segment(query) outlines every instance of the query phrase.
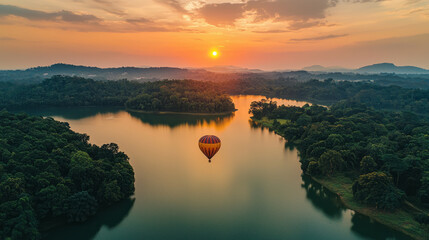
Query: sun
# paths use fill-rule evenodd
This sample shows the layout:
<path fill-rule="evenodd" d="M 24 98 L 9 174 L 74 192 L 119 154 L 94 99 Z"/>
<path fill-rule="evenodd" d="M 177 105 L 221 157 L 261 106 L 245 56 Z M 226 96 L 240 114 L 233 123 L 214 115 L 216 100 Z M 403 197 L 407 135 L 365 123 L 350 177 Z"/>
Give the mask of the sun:
<path fill-rule="evenodd" d="M 209 56 L 214 59 L 218 58 L 220 55 L 219 51 L 216 49 L 211 49 L 209 52 Z"/>

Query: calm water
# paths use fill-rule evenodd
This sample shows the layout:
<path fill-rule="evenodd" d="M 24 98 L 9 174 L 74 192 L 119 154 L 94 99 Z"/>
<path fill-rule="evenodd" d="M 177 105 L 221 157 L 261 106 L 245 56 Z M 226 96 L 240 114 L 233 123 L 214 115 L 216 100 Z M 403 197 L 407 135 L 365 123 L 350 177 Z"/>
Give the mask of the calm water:
<path fill-rule="evenodd" d="M 408 239 L 401 235 L 371 221 L 367 218 L 344 208 L 335 197 L 319 185 L 302 175 L 296 150 L 287 148 L 283 139 L 268 130 L 255 127 L 249 122 L 248 109 L 251 101 L 261 99 L 256 96 L 232 97 L 239 110 L 232 115 L 221 117 L 207 116 L 138 114 L 116 109 L 105 109 L 93 108 L 32 111 L 36 114 L 53 117 L 58 120 L 69 122 L 72 130 L 90 135 L 92 143 L 99 144 L 114 142 L 119 144 L 121 150 L 128 154 L 135 171 L 136 183 L 135 195 L 130 199 L 107 209 L 83 224 L 60 227 L 46 234 L 46 239 L 166 239 L 265 239 Z M 198 148 L 197 141 L 204 134 L 215 134 L 222 139 L 222 146 L 210 165 Z M 287 104 L 303 106 L 304 102 L 277 100 Z"/>

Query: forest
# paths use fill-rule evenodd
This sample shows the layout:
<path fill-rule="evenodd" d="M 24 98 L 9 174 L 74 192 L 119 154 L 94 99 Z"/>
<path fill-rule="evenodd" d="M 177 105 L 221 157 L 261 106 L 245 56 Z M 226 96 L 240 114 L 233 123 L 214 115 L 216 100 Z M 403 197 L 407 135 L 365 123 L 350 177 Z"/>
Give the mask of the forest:
<path fill-rule="evenodd" d="M 328 105 L 347 99 L 362 103 L 377 109 L 382 109 L 400 111 L 408 111 L 420 114 L 425 114 L 429 112 L 429 90 L 404 88 L 396 86 L 382 86 L 375 83 L 367 82 L 335 81 L 331 79 L 321 81 L 317 80 L 301 81 L 298 72 L 296 78 L 261 79 L 255 78 L 218 81 L 168 80 L 142 83 L 135 81 L 122 80 L 114 81 L 98 81 L 78 77 L 56 76 L 35 84 L 22 84 L 10 82 L 0 82 L 0 108 L 11 108 L 49 106 L 125 106 L 130 109 L 150 111 L 194 112 L 209 113 L 230 112 L 234 110 L 234 106 L 228 95 L 249 94 L 308 101 Z"/>
<path fill-rule="evenodd" d="M 283 106 L 277 106 L 276 102 L 265 99 L 252 103 L 249 111 L 253 116 L 254 120 L 262 122 L 288 140 L 289 145 L 296 146 L 299 151 L 303 171 L 311 176 L 324 177 L 343 175 L 355 181 L 352 188 L 354 198 L 358 201 L 382 210 L 394 210 L 400 207 L 406 199 L 419 205 L 429 207 L 429 149 L 429 123 L 427 119 L 408 112 L 380 111 L 359 102 L 351 100 L 341 101 L 328 108 L 316 105 L 306 105 L 302 107 Z M 415 218 L 422 223 L 429 223 L 429 215 L 419 216 Z"/>
<path fill-rule="evenodd" d="M 429 112 L 429 90 L 403 88 L 398 86 L 382 86 L 374 83 L 366 82 L 334 81 L 330 78 L 323 81 L 316 80 L 304 81 L 299 81 L 295 79 L 275 79 L 271 80 L 255 79 L 229 81 L 228 84 L 223 84 L 225 91 L 231 94 L 245 94 L 262 95 L 268 97 L 273 97 L 308 101 L 325 105 L 330 105 L 341 100 L 354 100 L 352 101 L 363 103 L 376 109 L 383 109 L 399 111 L 409 111 L 422 114 Z"/>
<path fill-rule="evenodd" d="M 128 199 L 134 192 L 134 173 L 127 155 L 119 150 L 118 145 L 114 143 L 106 144 L 100 147 L 89 143 L 89 136 L 73 132 L 67 123 L 55 121 L 51 118 L 46 118 L 31 116 L 24 114 L 13 114 L 3 110 L 0 115 L 0 239 L 39 239 L 41 236 L 38 229 L 40 224 L 53 219 L 57 222 L 81 222 L 93 215 L 100 209 L 124 199 Z"/>
<path fill-rule="evenodd" d="M 201 113 L 212 113 L 231 112 L 235 110 L 234 104 L 229 96 L 225 95 L 220 85 L 210 82 L 206 82 L 187 80 L 163 81 L 139 83 L 139 82 L 123 80 L 115 81 L 98 81 L 78 77 L 56 76 L 35 84 L 19 84 L 8 82 L 4 82 L 0 83 L 0 108 L 10 108 L 56 106 L 125 106 L 130 109 L 148 111 L 196 112 Z"/>
<path fill-rule="evenodd" d="M 223 93 L 221 85 L 208 82 L 184 80 L 180 81 L 174 81 L 152 82 L 145 83 L 145 92 L 129 99 L 125 104 L 126 108 L 147 111 L 160 111 L 183 112 L 216 113 L 231 112 L 235 110 L 234 104 L 229 96 Z"/>

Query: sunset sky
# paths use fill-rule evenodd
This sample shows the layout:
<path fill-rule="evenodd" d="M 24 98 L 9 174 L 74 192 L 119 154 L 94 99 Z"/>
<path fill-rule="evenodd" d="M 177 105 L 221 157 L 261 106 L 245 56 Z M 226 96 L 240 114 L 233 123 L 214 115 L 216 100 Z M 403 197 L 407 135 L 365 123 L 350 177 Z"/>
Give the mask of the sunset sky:
<path fill-rule="evenodd" d="M 227 2 L 219 0 L 68 0 L 0 0 L 0 69 L 17 69 L 51 64 L 59 62 L 103 67 L 142 66 L 204 67 L 220 65 L 230 65 L 268 70 L 295 69 L 317 64 L 328 66 L 358 67 L 379 62 L 392 62 L 398 65 L 413 65 L 429 69 L 429 0 L 240 0 Z M 216 58 L 210 56 L 215 49 L 219 53 Z"/>

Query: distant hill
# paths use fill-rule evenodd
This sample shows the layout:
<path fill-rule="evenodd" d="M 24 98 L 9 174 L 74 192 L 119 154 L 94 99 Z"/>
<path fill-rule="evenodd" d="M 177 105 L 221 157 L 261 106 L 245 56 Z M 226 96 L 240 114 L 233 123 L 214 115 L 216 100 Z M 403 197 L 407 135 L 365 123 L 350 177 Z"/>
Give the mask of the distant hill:
<path fill-rule="evenodd" d="M 429 71 L 424 69 L 413 67 L 398 67 L 392 64 L 377 64 L 365 67 L 355 70 L 338 67 L 325 67 L 318 65 L 312 66 L 300 71 L 283 70 L 275 71 L 264 71 L 256 69 L 250 69 L 231 66 L 219 66 L 202 69 L 191 69 L 168 67 L 132 67 L 102 68 L 59 63 L 49 66 L 37 67 L 24 70 L 0 70 L 0 82 L 36 83 L 56 75 L 76 76 L 86 78 L 103 81 L 108 80 L 116 80 L 125 79 L 143 82 L 161 80 L 167 79 L 172 80 L 176 79 L 180 80 L 184 79 L 208 81 L 224 81 L 250 79 L 269 80 L 278 80 L 304 82 L 313 79 L 332 79 L 338 81 L 365 81 L 374 82 L 381 85 L 396 85 L 408 88 L 418 88 L 429 89 Z"/>
<path fill-rule="evenodd" d="M 170 67 L 148 67 L 144 68 L 134 67 L 102 68 L 86 66 L 81 66 L 59 63 L 49 66 L 37 67 L 24 70 L 0 70 L 0 81 L 40 82 L 44 79 L 57 75 L 78 76 L 78 77 L 89 78 L 97 80 L 116 80 L 123 79 L 143 81 L 151 81 L 169 79 L 169 80 L 178 79 L 205 80 L 215 81 L 222 80 L 232 80 L 246 78 L 262 78 L 267 79 L 288 78 L 292 77 L 307 80 L 311 79 L 312 75 L 304 71 L 288 72 L 266 72 L 256 69 L 250 69 L 231 66 L 224 66 L 210 67 L 206 69 L 201 68 L 195 69 L 178 68 Z"/>
<path fill-rule="evenodd" d="M 406 74 L 429 74 L 429 70 L 413 66 L 397 66 L 392 63 L 378 63 L 380 64 L 375 64 L 367 66 L 362 67 L 356 70 L 356 72 L 361 73 L 385 73 Z"/>
<path fill-rule="evenodd" d="M 189 69 L 166 67 L 149 67 L 145 68 L 131 67 L 105 68 L 72 65 L 68 64 L 59 63 L 49 66 L 37 67 L 24 70 L 8 70 L 0 71 L 0 81 L 39 81 L 57 75 L 62 75 L 75 76 L 94 79 L 97 80 L 115 80 L 122 79 L 146 81 L 150 81 L 166 79 L 183 79 L 206 80 L 204 79 L 216 80 L 217 75 L 204 69 Z"/>
<path fill-rule="evenodd" d="M 374 74 L 386 73 L 403 74 L 429 74 L 429 70 L 413 66 L 397 66 L 392 63 L 379 63 L 376 64 L 365 66 L 358 69 L 350 69 L 339 67 L 326 67 L 319 65 L 315 65 L 303 68 L 303 70 L 311 72 L 338 72 L 347 73 Z"/>
<path fill-rule="evenodd" d="M 349 69 L 337 66 L 330 67 L 326 67 L 319 65 L 312 65 L 314 66 L 304 67 L 302 70 L 314 72 L 351 72 L 355 71 L 353 69 Z"/>
<path fill-rule="evenodd" d="M 265 71 L 258 69 L 252 69 L 239 67 L 233 66 L 227 65 L 229 66 L 219 66 L 209 67 L 203 68 L 206 70 L 211 72 L 222 73 L 261 73 Z"/>

